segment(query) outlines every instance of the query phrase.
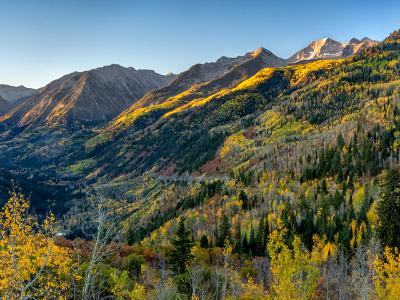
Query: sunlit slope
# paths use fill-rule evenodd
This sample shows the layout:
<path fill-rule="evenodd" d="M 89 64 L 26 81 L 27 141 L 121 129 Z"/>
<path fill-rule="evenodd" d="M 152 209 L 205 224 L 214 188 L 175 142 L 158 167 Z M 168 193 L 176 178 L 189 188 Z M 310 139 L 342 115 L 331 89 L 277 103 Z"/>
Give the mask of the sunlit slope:
<path fill-rule="evenodd" d="M 173 75 L 165 76 L 150 70 L 137 70 L 116 65 L 111 65 L 87 71 L 71 73 L 53 81 L 25 100 L 20 103 L 8 113 L 0 117 L 0 132 L 9 130 L 19 132 L 27 128 L 33 129 L 45 125 L 49 126 L 62 125 L 72 126 L 86 124 L 90 125 L 104 123 L 110 120 L 132 104 L 150 90 L 156 89 L 169 84 L 174 77 Z"/>
<path fill-rule="evenodd" d="M 285 65 L 285 61 L 264 48 L 260 48 L 243 56 L 232 58 L 223 57 L 212 63 L 198 64 L 190 68 L 186 71 L 178 75 L 176 79 L 169 85 L 160 89 L 148 93 L 114 119 L 106 129 L 97 137 L 88 142 L 88 147 L 92 147 L 102 141 L 109 139 L 110 136 L 121 132 L 128 128 L 132 130 L 136 125 L 140 123 L 142 127 L 152 123 L 159 118 L 165 113 L 187 103 L 191 100 L 208 97 L 224 89 L 229 89 L 234 87 L 239 83 L 255 74 L 259 71 L 266 67 L 277 67 Z"/>
<path fill-rule="evenodd" d="M 134 105 L 126 111 L 121 114 L 111 122 L 109 126 L 94 138 L 88 141 L 87 146 L 90 149 L 102 142 L 109 140 L 114 136 L 126 131 L 131 132 L 152 124 L 157 120 L 161 118 L 165 118 L 182 111 L 198 106 L 204 105 L 209 102 L 234 93 L 239 93 L 248 90 L 256 89 L 260 85 L 266 84 L 268 80 L 280 73 L 289 80 L 289 85 L 294 86 L 301 83 L 309 73 L 324 69 L 329 69 L 343 62 L 340 60 L 330 61 L 328 60 L 311 62 L 306 65 L 299 65 L 281 68 L 265 68 L 243 81 L 239 81 L 238 78 L 246 78 L 251 71 L 241 72 L 232 72 L 216 80 L 195 86 L 159 104 L 143 107 L 137 107 Z M 234 70 L 246 70 L 251 65 L 252 70 L 256 69 L 254 60 L 243 64 Z M 221 81 L 227 82 L 225 84 L 217 84 Z M 210 92 L 217 90 L 214 94 Z M 230 80 L 225 79 L 229 76 Z M 223 88 L 216 88 L 217 86 Z"/>
<path fill-rule="evenodd" d="M 210 96 L 197 98 L 178 106 L 170 105 L 180 99 L 172 99 L 158 106 L 154 105 L 141 112 L 137 111 L 135 117 L 131 119 L 125 130 L 97 139 L 97 146 L 90 148 L 90 155 L 101 156 L 99 167 L 112 174 L 131 172 L 136 173 L 153 168 L 160 170 L 172 164 L 175 171 L 194 171 L 213 158 L 227 136 L 237 131 L 251 127 L 259 115 L 272 109 L 285 116 L 289 116 L 295 121 L 306 121 L 310 124 L 321 128 L 348 115 L 356 114 L 368 102 L 379 98 L 382 94 L 389 95 L 400 78 L 399 69 L 399 44 L 398 33 L 394 33 L 382 43 L 375 47 L 368 49 L 361 54 L 345 60 L 319 61 L 306 64 L 279 68 L 267 68 L 232 88 L 224 89 Z"/>

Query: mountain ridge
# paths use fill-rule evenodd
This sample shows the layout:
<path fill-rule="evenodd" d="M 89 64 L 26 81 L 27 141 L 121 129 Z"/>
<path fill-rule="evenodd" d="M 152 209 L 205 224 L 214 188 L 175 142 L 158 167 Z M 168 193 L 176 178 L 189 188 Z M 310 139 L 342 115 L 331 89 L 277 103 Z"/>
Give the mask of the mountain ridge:
<path fill-rule="evenodd" d="M 234 58 L 222 57 L 217 59 L 215 63 L 197 64 L 191 67 L 186 71 L 179 74 L 175 80 L 169 85 L 158 90 L 151 91 L 145 95 L 129 108 L 121 113 L 108 127 L 113 131 L 126 127 L 142 112 L 147 116 L 158 107 L 168 110 L 176 107 L 193 99 L 206 97 L 224 88 L 232 88 L 240 82 L 250 77 L 265 67 L 277 67 L 284 66 L 286 62 L 261 46 L 255 50 L 247 53 L 245 55 Z M 225 68 L 221 69 L 208 80 L 193 80 L 193 74 L 201 73 L 201 69 L 217 65 L 223 61 Z M 152 121 L 154 116 L 149 116 Z M 231 66 L 226 69 L 226 65 Z"/>
<path fill-rule="evenodd" d="M 34 95 L 24 101 L 5 115 L 0 118 L 0 126 L 7 127 L 16 125 L 20 127 L 48 124 L 71 124 L 75 122 L 86 124 L 94 123 L 111 119 L 143 95 L 149 90 L 168 84 L 175 76 L 171 75 L 167 76 L 161 75 L 151 70 L 137 70 L 133 68 L 127 68 L 114 64 L 82 72 L 74 72 L 63 76 L 51 82 Z"/>
<path fill-rule="evenodd" d="M 18 87 L 33 95 L 17 100 L 10 106 L 3 103 L 0 120 L 0 127 L 3 132 L 13 128 L 24 128 L 46 125 L 65 124 L 88 125 L 103 124 L 115 118 L 111 126 L 115 128 L 129 125 L 123 120 L 133 120 L 132 115 L 139 115 L 142 110 L 153 111 L 152 106 L 164 106 L 167 110 L 197 98 L 206 97 L 222 89 L 231 88 L 240 82 L 250 77 L 260 70 L 267 67 L 280 67 L 290 64 L 294 64 L 316 59 L 341 58 L 350 56 L 377 43 L 367 37 L 360 40 L 354 38 L 345 44 L 329 38 L 319 40 L 313 41 L 309 46 L 299 51 L 290 58 L 285 60 L 275 55 L 270 51 L 262 47 L 256 49 L 241 56 L 231 57 L 222 56 L 214 62 L 193 65 L 188 69 L 178 74 L 161 75 L 151 70 L 137 70 L 131 66 L 127 68 L 114 64 L 80 72 L 73 72 L 51 82 L 40 90 L 35 90 Z"/>
<path fill-rule="evenodd" d="M 346 57 L 359 53 L 363 49 L 370 47 L 377 44 L 378 42 L 368 38 L 364 37 L 363 39 L 359 40 L 355 38 L 350 39 L 348 42 L 340 42 L 330 38 L 325 38 L 313 41 L 308 45 L 304 48 L 298 51 L 287 59 L 285 60 L 290 64 L 297 63 L 303 61 L 319 59 L 334 59 Z"/>
<path fill-rule="evenodd" d="M 28 88 L 22 85 L 18 86 L 13 86 L 4 84 L 0 84 L 0 96 L 5 100 L 12 104 L 13 104 L 22 100 L 20 99 L 24 99 L 30 96 L 31 96 L 39 90 L 35 89 Z"/>

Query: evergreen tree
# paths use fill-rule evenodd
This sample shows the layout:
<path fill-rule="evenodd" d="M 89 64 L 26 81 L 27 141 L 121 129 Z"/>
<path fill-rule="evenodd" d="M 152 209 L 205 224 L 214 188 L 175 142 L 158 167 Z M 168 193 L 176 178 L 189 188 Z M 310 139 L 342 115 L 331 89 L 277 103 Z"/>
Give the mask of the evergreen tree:
<path fill-rule="evenodd" d="M 345 144 L 345 143 L 342 133 L 339 133 L 338 137 L 337 138 L 337 144 L 339 152 L 341 150 L 342 150 Z"/>
<path fill-rule="evenodd" d="M 242 240 L 242 245 L 243 253 L 249 253 L 250 250 L 249 245 L 247 234 L 244 234 Z"/>
<path fill-rule="evenodd" d="M 208 237 L 204 234 L 203 234 L 200 240 L 200 247 L 203 248 L 209 248 L 210 245 L 209 244 Z"/>
<path fill-rule="evenodd" d="M 259 221 L 259 224 L 256 239 L 256 250 L 255 254 L 259 256 L 263 256 L 264 252 L 263 246 L 264 244 L 263 240 L 264 238 L 264 216 L 262 215 Z"/>
<path fill-rule="evenodd" d="M 251 224 L 250 236 L 249 241 L 249 252 L 250 256 L 252 256 L 256 253 L 256 249 L 255 234 L 254 230 Z"/>
<path fill-rule="evenodd" d="M 381 199 L 378 205 L 377 211 L 380 221 L 380 232 L 383 244 L 396 247 L 400 246 L 400 175 L 400 170 L 398 169 L 388 170 L 382 182 L 381 187 Z"/>
<path fill-rule="evenodd" d="M 191 250 L 194 244 L 191 235 L 190 231 L 185 228 L 184 220 L 185 219 L 181 218 L 178 224 L 178 226 L 175 234 L 175 238 L 170 241 L 173 247 L 169 255 L 169 262 L 173 268 L 174 271 L 178 274 L 182 274 L 186 272 L 186 268 L 187 262 L 192 259 Z"/>
<path fill-rule="evenodd" d="M 263 252 L 261 254 L 262 256 L 266 256 L 267 252 L 267 248 L 268 238 L 270 233 L 268 221 L 268 217 L 266 214 L 265 219 L 264 235 L 263 240 Z"/>
<path fill-rule="evenodd" d="M 239 194 L 239 199 L 242 203 L 242 208 L 246 210 L 250 208 L 249 201 L 249 200 L 246 193 L 242 190 L 241 190 Z"/>
<path fill-rule="evenodd" d="M 222 220 L 219 227 L 218 238 L 218 245 L 219 247 L 223 247 L 225 246 L 225 242 L 226 240 L 230 241 L 231 239 L 231 226 L 230 221 L 228 215 L 224 214 L 222 218 Z"/>
<path fill-rule="evenodd" d="M 234 249 L 236 253 L 241 254 L 243 253 L 243 241 L 241 231 L 240 224 L 238 221 L 235 236 L 235 242 Z"/>

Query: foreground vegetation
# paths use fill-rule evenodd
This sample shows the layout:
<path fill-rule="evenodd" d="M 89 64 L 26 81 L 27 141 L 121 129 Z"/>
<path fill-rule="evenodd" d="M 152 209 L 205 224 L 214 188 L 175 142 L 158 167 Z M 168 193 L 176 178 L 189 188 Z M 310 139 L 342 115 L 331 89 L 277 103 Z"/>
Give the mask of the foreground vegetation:
<path fill-rule="evenodd" d="M 218 241 L 216 245 L 210 244 L 209 238 L 204 234 L 200 240 L 195 240 L 184 219 L 180 218 L 172 235 L 165 245 L 158 245 L 157 250 L 150 246 L 140 245 L 128 246 L 116 240 L 117 230 L 109 221 L 113 218 L 102 201 L 96 201 L 96 230 L 91 241 L 77 239 L 70 241 L 57 237 L 57 225 L 52 214 L 40 224 L 29 212 L 29 203 L 21 193 L 13 192 L 0 214 L 1 241 L 0 246 L 0 293 L 3 299 L 53 299 L 57 298 L 78 299 L 95 299 L 107 297 L 118 299 L 335 299 L 359 298 L 364 299 L 395 299 L 400 291 L 400 254 L 396 246 L 381 248 L 382 243 L 398 244 L 394 237 L 400 237 L 400 226 L 392 217 L 400 208 L 400 170 L 387 171 L 382 181 L 382 197 L 377 206 L 377 213 L 381 221 L 377 230 L 372 230 L 367 240 L 366 234 L 357 241 L 356 246 L 352 242 L 347 247 L 328 240 L 326 235 L 313 234 L 311 247 L 307 247 L 298 234 L 290 234 L 284 223 L 284 209 L 279 212 L 272 227 L 270 218 L 260 218 L 257 231 L 251 230 L 249 240 L 246 233 L 242 236 L 239 226 L 236 230 L 232 230 L 230 220 L 224 214 L 218 228 Z"/>

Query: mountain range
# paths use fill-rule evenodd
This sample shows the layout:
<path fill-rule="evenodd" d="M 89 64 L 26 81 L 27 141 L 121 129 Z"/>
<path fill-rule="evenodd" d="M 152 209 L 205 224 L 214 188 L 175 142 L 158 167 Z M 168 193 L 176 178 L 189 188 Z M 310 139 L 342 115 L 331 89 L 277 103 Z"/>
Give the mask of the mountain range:
<path fill-rule="evenodd" d="M 37 90 L 24 87 L 25 86 L 20 86 L 16 87 L 8 85 L 0 84 L 0 115 L 7 113 L 9 111 L 18 104 L 27 98 L 31 96 L 37 92 Z"/>
<path fill-rule="evenodd" d="M 20 102 L 25 99 L 31 96 L 37 92 L 37 90 L 29 88 L 27 88 L 23 86 L 18 86 L 16 87 L 8 85 L 0 84 L 0 97 L 12 104 Z"/>
<path fill-rule="evenodd" d="M 47 125 L 65 124 L 69 126 L 78 125 L 91 125 L 104 123 L 116 117 L 115 122 L 111 123 L 111 127 L 126 126 L 126 121 L 132 120 L 138 110 L 155 105 L 162 104 L 173 107 L 198 97 L 205 97 L 225 88 L 231 88 L 266 67 L 280 67 L 309 60 L 322 59 L 336 59 L 350 56 L 378 43 L 365 37 L 361 40 L 353 39 L 346 43 L 338 42 L 327 38 L 315 41 L 286 60 L 278 57 L 264 48 L 260 48 L 241 56 L 231 58 L 223 56 L 214 62 L 194 65 L 187 70 L 177 75 L 170 74 L 165 76 L 150 70 L 136 70 L 132 67 L 126 68 L 116 65 L 106 66 L 88 71 L 71 73 L 60 78 L 37 90 L 26 88 L 22 86 L 14 87 L 0 84 L 0 127 L 3 132 L 10 130 L 17 133 L 28 127 Z"/>
<path fill-rule="evenodd" d="M 110 120 L 123 110 L 131 105 L 148 91 L 167 85 L 176 76 L 172 75 L 164 76 L 150 70 L 136 70 L 132 68 L 125 68 L 118 65 L 111 65 L 83 72 L 75 72 L 64 76 L 50 83 L 33 94 L 0 118 L 3 128 L 7 128 L 17 126 L 21 128 L 37 125 L 45 125 L 62 124 L 73 125 L 75 121 L 80 124 L 93 123 Z"/>
<path fill-rule="evenodd" d="M 377 44 L 377 41 L 372 40 L 366 37 L 360 40 L 353 38 L 348 42 L 339 42 L 335 40 L 328 38 L 313 41 L 310 45 L 299 51 L 286 60 L 290 64 L 297 63 L 302 61 L 306 61 L 320 59 L 335 59 L 347 57 L 358 53 L 362 50 Z"/>
<path fill-rule="evenodd" d="M 200 188 L 199 183 L 219 180 L 231 193 L 230 181 L 258 196 L 263 193 L 262 176 L 276 176 L 286 180 L 291 176 L 299 181 L 305 167 L 304 162 L 313 161 L 313 150 L 325 146 L 338 132 L 343 131 L 347 141 L 357 121 L 367 128 L 377 123 L 383 108 L 387 113 L 394 110 L 383 105 L 397 92 L 398 37 L 394 34 L 379 43 L 366 39 L 341 43 L 328 39 L 316 41 L 287 60 L 278 57 L 263 47 L 234 58 L 222 57 L 213 62 L 195 65 L 180 74 L 161 75 L 151 70 L 140 70 L 114 65 L 66 75 L 41 88 L 10 102 L 10 98 L 0 100 L 9 110 L 0 117 L 0 189 L 10 186 L 12 180 L 18 181 L 25 192 L 30 193 L 32 185 L 41 191 L 41 197 L 32 198 L 34 206 L 41 212 L 52 210 L 64 218 L 65 230 L 73 236 L 80 235 L 76 226 L 82 218 L 86 218 L 85 209 L 79 207 L 84 204 L 89 192 L 98 191 L 120 208 L 121 217 L 134 227 L 132 239 L 140 239 L 194 205 L 191 192 Z M 298 162 L 300 155 L 303 162 L 301 167 Z M 379 169 L 386 163 L 380 160 Z M 378 154 L 383 160 L 386 154 Z"/>
<path fill-rule="evenodd" d="M 365 38 L 340 42 L 329 38 L 317 39 L 285 60 L 262 47 L 235 57 L 222 56 L 214 61 L 196 64 L 178 74 L 161 75 L 151 70 L 139 70 L 114 64 L 90 70 L 67 74 L 38 89 L 0 85 L 0 209 L 0 263 L 6 270 L 1 275 L 0 294 L 4 298 L 23 297 L 77 299 L 392 299 L 398 298 L 400 256 L 397 248 L 400 242 L 400 29 L 378 42 Z M 24 278 L 16 278 L 16 269 L 29 271 Z"/>

